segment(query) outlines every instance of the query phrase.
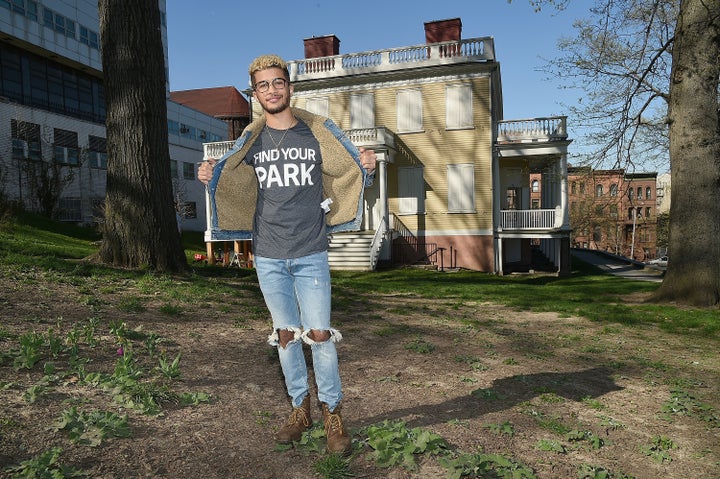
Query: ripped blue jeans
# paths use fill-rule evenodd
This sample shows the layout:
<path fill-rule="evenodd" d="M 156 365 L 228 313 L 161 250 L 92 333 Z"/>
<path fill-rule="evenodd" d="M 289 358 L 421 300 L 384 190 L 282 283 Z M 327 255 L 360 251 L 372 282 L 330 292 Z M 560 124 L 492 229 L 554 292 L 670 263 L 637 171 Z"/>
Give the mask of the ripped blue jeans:
<path fill-rule="evenodd" d="M 299 407 L 309 392 L 307 367 L 303 351 L 303 343 L 310 344 L 319 401 L 326 403 L 332 412 L 342 399 L 336 343 L 342 339 L 340 332 L 330 327 L 331 291 L 328 255 L 326 251 L 292 259 L 277 259 L 255 256 L 254 260 L 260 286 L 267 306 L 272 316 L 273 332 L 268 338 L 269 344 L 277 347 L 288 394 L 292 400 L 293 407 Z M 330 332 L 330 339 L 315 342 L 309 334 L 311 330 Z M 285 348 L 280 345 L 279 332 L 283 330 L 292 331 L 293 337 Z"/>

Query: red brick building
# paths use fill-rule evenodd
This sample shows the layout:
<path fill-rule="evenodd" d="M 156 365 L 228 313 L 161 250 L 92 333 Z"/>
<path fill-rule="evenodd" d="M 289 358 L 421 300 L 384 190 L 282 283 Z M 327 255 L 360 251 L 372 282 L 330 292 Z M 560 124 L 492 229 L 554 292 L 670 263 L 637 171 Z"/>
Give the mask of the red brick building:
<path fill-rule="evenodd" d="M 170 92 L 170 100 L 224 121 L 228 124 L 228 136 L 229 140 L 235 140 L 249 123 L 250 115 L 249 103 L 234 86 L 221 87 L 176 91 Z"/>
<path fill-rule="evenodd" d="M 581 167 L 575 168 L 570 167 L 568 171 L 568 192 L 570 212 L 570 223 L 573 230 L 571 237 L 572 246 L 606 251 L 641 261 L 646 261 L 656 256 L 657 223 L 656 178 L 658 173 L 626 173 L 624 169 L 596 170 Z"/>
<path fill-rule="evenodd" d="M 646 261 L 655 258 L 657 253 L 657 202 L 656 193 L 657 173 L 626 173 L 624 169 L 594 170 L 588 167 L 568 167 L 568 197 L 571 232 L 571 247 L 601 250 L 642 261 Z M 539 208 L 542 187 L 540 175 L 531 175 L 530 191 L 532 208 Z"/>

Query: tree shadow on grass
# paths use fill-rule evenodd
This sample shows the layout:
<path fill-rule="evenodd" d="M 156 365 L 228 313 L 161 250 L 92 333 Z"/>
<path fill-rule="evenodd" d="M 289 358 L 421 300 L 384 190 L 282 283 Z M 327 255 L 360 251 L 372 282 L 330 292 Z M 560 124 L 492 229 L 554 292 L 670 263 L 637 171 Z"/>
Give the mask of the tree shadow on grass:
<path fill-rule="evenodd" d="M 490 413 L 505 410 L 545 393 L 552 393 L 570 400 L 579 401 L 585 398 L 596 398 L 610 392 L 622 390 L 611 377 L 612 371 L 607 368 L 593 368 L 579 371 L 560 373 L 552 372 L 511 376 L 495 380 L 490 388 L 477 389 L 467 395 L 450 399 L 442 403 L 422 405 L 395 410 L 381 416 L 368 417 L 357 421 L 359 426 L 365 426 L 386 420 L 404 420 L 409 427 L 422 427 L 454 420 L 474 419 Z"/>

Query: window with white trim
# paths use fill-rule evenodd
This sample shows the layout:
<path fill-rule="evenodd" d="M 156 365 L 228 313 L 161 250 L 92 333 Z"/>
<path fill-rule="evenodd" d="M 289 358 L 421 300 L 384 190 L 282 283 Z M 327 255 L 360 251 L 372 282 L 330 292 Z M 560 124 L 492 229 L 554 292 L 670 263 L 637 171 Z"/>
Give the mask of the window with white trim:
<path fill-rule="evenodd" d="M 322 97 L 320 98 L 308 98 L 306 101 L 306 110 L 312 113 L 326 117 L 329 117 L 329 101 L 327 97 Z"/>
<path fill-rule="evenodd" d="M 374 95 L 371 93 L 359 93 L 350 95 L 350 111 L 351 129 L 374 128 L 375 126 L 374 103 Z"/>
<path fill-rule="evenodd" d="M 53 153 L 54 162 L 72 165 L 79 165 L 80 161 L 79 155 L 78 138 L 77 132 L 55 128 L 54 130 Z"/>
<path fill-rule="evenodd" d="M 446 129 L 456 129 L 473 128 L 473 122 L 472 86 L 468 84 L 457 84 L 453 85 L 447 85 L 446 90 Z"/>
<path fill-rule="evenodd" d="M 475 192 L 474 165 L 470 164 L 449 164 L 447 168 L 448 194 L 448 213 L 475 213 Z"/>
<path fill-rule="evenodd" d="M 424 197 L 425 195 L 423 169 L 422 167 L 400 167 L 398 170 L 398 196 L 399 204 L 398 206 L 399 214 L 420 214 L 425 212 L 424 205 Z"/>
<path fill-rule="evenodd" d="M 19 159 L 41 160 L 41 136 L 40 125 L 32 123 L 20 121 L 13 119 L 11 121 L 12 149 L 12 159 Z"/>
<path fill-rule="evenodd" d="M 423 130 L 423 120 L 422 97 L 422 93 L 420 89 L 406 89 L 397 91 L 397 129 L 398 133 L 417 132 Z"/>
<path fill-rule="evenodd" d="M 88 150 L 88 165 L 90 168 L 107 169 L 106 138 L 89 135 Z"/>

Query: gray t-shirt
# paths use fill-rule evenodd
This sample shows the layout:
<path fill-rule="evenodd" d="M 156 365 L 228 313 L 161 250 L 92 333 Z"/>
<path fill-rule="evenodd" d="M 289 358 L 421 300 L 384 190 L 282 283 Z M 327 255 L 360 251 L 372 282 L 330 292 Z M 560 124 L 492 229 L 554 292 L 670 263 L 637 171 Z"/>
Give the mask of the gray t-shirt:
<path fill-rule="evenodd" d="M 287 131 L 271 129 L 266 126 L 247 154 L 246 162 L 254 167 L 258 184 L 258 197 L 253 229 L 253 252 L 259 256 L 280 259 L 296 258 L 327 250 L 328 246 L 324 211 L 321 206 L 323 199 L 322 176 L 321 172 L 322 160 L 318 141 L 304 122 L 298 120 L 297 124 Z"/>

